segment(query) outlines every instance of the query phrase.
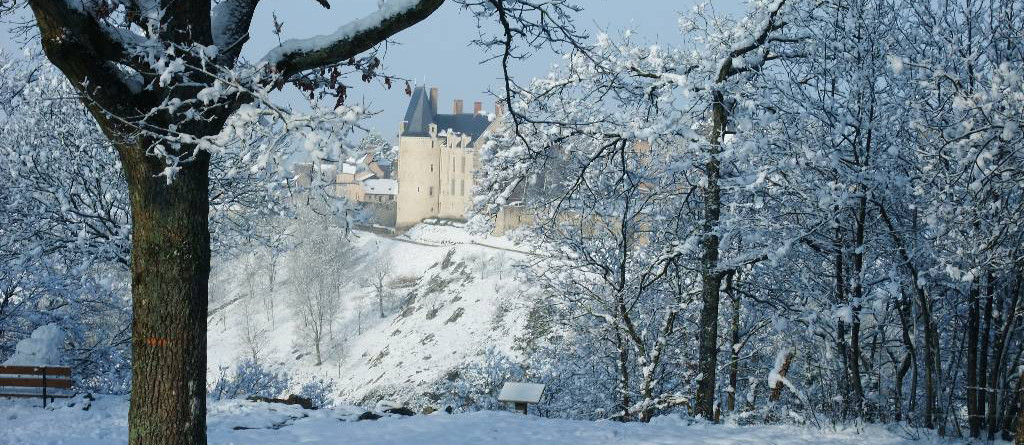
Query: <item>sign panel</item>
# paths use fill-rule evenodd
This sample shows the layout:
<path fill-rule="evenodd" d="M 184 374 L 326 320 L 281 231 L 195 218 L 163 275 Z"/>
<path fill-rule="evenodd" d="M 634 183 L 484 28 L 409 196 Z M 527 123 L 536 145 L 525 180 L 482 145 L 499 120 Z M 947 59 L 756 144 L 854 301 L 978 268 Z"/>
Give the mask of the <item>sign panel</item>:
<path fill-rule="evenodd" d="M 503 402 L 534 403 L 538 403 L 545 387 L 543 384 L 539 384 L 516 382 L 506 382 L 503 386 L 497 399 Z"/>

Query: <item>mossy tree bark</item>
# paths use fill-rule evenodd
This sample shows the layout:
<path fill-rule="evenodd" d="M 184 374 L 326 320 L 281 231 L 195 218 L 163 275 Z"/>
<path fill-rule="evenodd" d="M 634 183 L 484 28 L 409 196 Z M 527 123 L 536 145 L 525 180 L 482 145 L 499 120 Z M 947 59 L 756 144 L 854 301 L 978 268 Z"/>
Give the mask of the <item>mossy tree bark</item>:
<path fill-rule="evenodd" d="M 133 222 L 133 245 L 131 266 L 133 298 L 132 342 L 133 358 L 132 366 L 133 378 L 129 416 L 130 444 L 201 444 L 206 442 L 206 421 L 205 416 L 208 279 L 210 267 L 210 238 L 208 226 L 208 157 L 202 152 L 182 169 L 172 183 L 154 174 L 163 168 L 162 161 L 150 158 L 129 159 L 144 150 L 121 148 L 127 178 L 130 185 Z"/>

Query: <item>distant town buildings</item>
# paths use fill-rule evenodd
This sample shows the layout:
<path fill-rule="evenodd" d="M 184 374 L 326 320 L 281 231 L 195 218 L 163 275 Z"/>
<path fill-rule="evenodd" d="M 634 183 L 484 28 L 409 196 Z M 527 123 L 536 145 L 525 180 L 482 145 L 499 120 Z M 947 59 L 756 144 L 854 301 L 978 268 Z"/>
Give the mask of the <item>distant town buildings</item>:
<path fill-rule="evenodd" d="M 482 102 L 474 102 L 472 111 L 465 110 L 461 99 L 454 100 L 450 115 L 438 111 L 439 93 L 437 88 L 418 87 L 413 90 L 404 119 L 399 125 L 397 155 L 394 165 L 384 160 L 380 153 L 369 152 L 359 158 L 350 158 L 338 166 L 326 166 L 321 170 L 327 178 L 334 177 L 333 192 L 337 197 L 359 203 L 368 224 L 379 228 L 388 227 L 400 232 L 430 218 L 465 221 L 473 201 L 474 174 L 480 166 L 480 151 L 504 111 L 500 104 L 495 104 L 493 113 L 484 113 Z M 499 235 L 532 220 L 523 207 L 513 202 L 496 215 L 494 234 Z M 310 185 L 314 170 L 312 164 L 303 164 L 297 167 L 297 184 L 306 188 Z"/>
<path fill-rule="evenodd" d="M 367 153 L 359 159 L 349 159 L 341 165 L 341 170 L 336 176 L 336 192 L 338 196 L 342 196 L 351 201 L 363 203 L 367 202 L 378 203 L 385 203 L 395 201 L 398 191 L 397 181 L 391 177 L 391 165 L 383 165 L 376 160 L 377 153 Z"/>

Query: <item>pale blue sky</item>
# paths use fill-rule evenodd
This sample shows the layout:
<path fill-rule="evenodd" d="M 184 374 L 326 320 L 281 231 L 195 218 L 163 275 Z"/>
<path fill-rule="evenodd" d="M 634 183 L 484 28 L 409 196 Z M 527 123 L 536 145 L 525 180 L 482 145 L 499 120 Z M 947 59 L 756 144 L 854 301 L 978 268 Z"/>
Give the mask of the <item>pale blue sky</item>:
<path fill-rule="evenodd" d="M 485 57 L 483 50 L 469 44 L 478 34 L 475 18 L 452 2 L 448 2 L 425 21 L 397 35 L 388 49 L 384 62 L 387 73 L 418 80 L 421 84 L 440 87 L 439 110 L 450 113 L 453 99 L 464 99 L 466 110 L 472 110 L 473 101 L 483 101 L 485 109 L 492 110 L 494 100 L 485 93 L 490 88 L 500 87 L 500 66 L 496 61 L 480 64 Z M 377 6 L 377 0 L 332 0 L 332 9 L 325 10 L 312 0 L 275 0 L 262 2 L 253 20 L 250 42 L 246 46 L 243 55 L 256 60 L 279 43 L 272 33 L 272 13 L 284 24 L 282 38 L 299 38 L 328 33 L 350 20 L 370 12 Z M 642 39 L 669 44 L 680 38 L 677 28 L 678 12 L 690 10 L 700 0 L 577 0 L 585 9 L 577 19 L 578 25 L 592 34 L 599 28 L 614 33 L 628 28 L 637 32 Z M 349 101 L 364 101 L 379 113 L 365 123 L 393 140 L 408 101 L 399 83 L 390 91 L 374 84 L 362 84 L 356 79 L 349 79 L 350 84 L 357 83 L 349 92 Z M 518 79 L 524 82 L 533 77 L 544 75 L 551 64 L 557 61 L 558 55 L 544 51 L 525 61 L 516 61 L 513 68 Z M 745 10 L 745 0 L 715 0 L 710 2 L 718 13 L 729 14 Z M 0 42 L 6 51 L 19 51 L 20 47 L 5 31 Z M 295 92 L 286 92 L 279 99 L 294 104 L 301 104 L 304 100 Z"/>

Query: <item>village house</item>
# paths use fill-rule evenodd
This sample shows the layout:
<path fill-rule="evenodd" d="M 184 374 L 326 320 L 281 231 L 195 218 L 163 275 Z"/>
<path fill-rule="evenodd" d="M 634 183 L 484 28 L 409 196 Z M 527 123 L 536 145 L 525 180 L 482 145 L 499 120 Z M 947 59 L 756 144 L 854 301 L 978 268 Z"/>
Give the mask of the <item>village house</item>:
<path fill-rule="evenodd" d="M 377 153 L 367 153 L 358 159 L 350 158 L 341 165 L 341 169 L 335 179 L 336 194 L 354 202 L 388 203 L 396 200 L 398 188 L 397 181 L 390 176 L 390 166 L 382 165 L 376 160 Z"/>

